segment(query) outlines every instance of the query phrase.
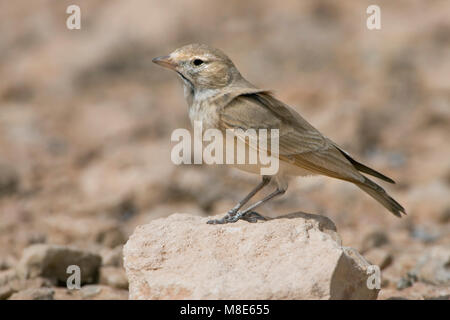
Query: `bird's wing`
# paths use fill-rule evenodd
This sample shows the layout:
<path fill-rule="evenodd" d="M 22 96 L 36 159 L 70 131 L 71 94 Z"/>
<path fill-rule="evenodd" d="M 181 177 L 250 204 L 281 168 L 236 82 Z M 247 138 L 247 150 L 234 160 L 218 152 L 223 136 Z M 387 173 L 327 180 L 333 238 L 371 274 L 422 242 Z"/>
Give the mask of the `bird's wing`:
<path fill-rule="evenodd" d="M 332 142 L 324 136 L 291 108 L 275 98 L 268 92 L 259 91 L 236 95 L 219 109 L 219 119 L 222 129 L 241 129 L 245 130 L 252 129 L 256 130 L 263 129 L 279 129 L 279 155 L 280 159 L 316 173 L 358 183 L 365 179 L 352 164 Z"/>

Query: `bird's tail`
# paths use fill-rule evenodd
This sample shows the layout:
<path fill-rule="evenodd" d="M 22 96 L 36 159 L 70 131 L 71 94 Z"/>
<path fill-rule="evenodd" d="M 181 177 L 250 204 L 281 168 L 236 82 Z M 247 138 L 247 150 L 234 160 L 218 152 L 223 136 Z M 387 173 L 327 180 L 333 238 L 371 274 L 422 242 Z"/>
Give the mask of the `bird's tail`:
<path fill-rule="evenodd" d="M 357 186 L 367 193 L 381 204 L 396 216 L 401 218 L 401 213 L 406 214 L 405 210 L 398 202 L 388 195 L 384 189 L 366 177 L 364 183 L 358 183 Z"/>

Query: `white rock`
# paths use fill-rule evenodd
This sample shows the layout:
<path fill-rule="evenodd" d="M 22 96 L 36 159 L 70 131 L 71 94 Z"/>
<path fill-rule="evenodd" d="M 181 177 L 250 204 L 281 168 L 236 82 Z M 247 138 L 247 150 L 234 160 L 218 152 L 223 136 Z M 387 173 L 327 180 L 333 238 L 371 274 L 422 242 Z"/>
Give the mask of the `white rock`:
<path fill-rule="evenodd" d="M 209 225 L 205 223 L 209 218 L 180 214 L 174 214 L 167 218 L 155 220 L 148 224 L 137 227 L 124 248 L 124 264 L 129 282 L 130 299 L 376 299 L 379 290 L 372 290 L 367 287 L 367 269 L 369 265 L 355 250 L 341 246 L 333 223 L 327 217 L 298 213 L 264 222 L 252 223 L 241 221 L 233 224 L 219 225 Z"/>

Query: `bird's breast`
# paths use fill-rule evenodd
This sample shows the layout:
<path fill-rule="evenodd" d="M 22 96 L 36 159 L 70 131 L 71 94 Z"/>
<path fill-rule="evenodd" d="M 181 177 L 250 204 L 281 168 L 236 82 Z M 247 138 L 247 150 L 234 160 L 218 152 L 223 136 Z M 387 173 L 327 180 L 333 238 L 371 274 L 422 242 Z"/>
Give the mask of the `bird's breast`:
<path fill-rule="evenodd" d="M 217 108 L 207 100 L 199 101 L 194 101 L 189 108 L 189 117 L 192 125 L 194 126 L 194 122 L 197 121 L 201 122 L 203 130 L 210 129 L 219 129 L 219 117 L 217 112 Z"/>

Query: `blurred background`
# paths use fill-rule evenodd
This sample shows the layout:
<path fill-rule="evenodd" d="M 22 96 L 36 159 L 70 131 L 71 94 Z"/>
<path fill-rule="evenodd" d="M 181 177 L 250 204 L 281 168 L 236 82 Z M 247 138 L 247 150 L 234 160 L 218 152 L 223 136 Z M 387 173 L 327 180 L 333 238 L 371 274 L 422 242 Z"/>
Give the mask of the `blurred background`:
<path fill-rule="evenodd" d="M 0 1 L 0 227 L 0 274 L 14 268 L 26 247 L 36 243 L 70 245 L 100 252 L 104 260 L 112 262 L 104 272 L 113 272 L 121 280 L 120 254 L 122 246 L 137 225 L 178 212 L 202 215 L 222 215 L 259 181 L 258 177 L 222 167 L 175 165 L 170 161 L 170 135 L 175 128 L 190 128 L 181 83 L 176 75 L 151 63 L 153 57 L 164 55 L 183 45 L 195 42 L 208 44 L 223 49 L 249 81 L 260 87 L 274 90 L 276 96 L 296 109 L 313 125 L 361 161 L 393 178 L 397 185 L 380 184 L 407 209 L 408 216 L 398 219 L 353 185 L 328 178 L 300 178 L 292 182 L 287 193 L 258 211 L 264 215 L 275 216 L 298 211 L 325 215 L 334 221 L 345 245 L 357 248 L 368 260 L 382 267 L 382 290 L 378 298 L 450 299 L 450 1 L 316 1 L 207 1 L 86 0 L 32 1 Z M 81 7 L 81 30 L 68 30 L 66 9 L 71 3 Z M 381 30 L 368 30 L 366 9 L 372 3 L 381 7 Z M 109 298 L 126 298 L 126 279 L 119 284 L 104 279 L 104 286 L 112 288 Z M 58 290 L 56 297 L 71 298 Z M 21 287 L 41 285 L 22 282 Z"/>

